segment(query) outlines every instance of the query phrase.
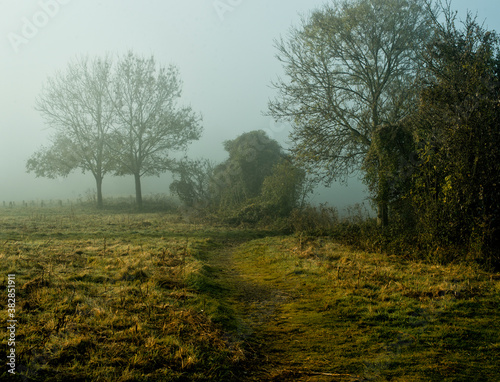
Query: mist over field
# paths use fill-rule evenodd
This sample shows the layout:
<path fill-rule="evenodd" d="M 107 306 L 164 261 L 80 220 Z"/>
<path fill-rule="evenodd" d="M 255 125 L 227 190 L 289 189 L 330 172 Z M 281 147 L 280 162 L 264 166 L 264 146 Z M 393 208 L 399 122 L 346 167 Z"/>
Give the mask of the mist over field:
<path fill-rule="evenodd" d="M 284 72 L 275 55 L 273 40 L 286 35 L 291 25 L 298 23 L 301 16 L 322 5 L 323 0 L 264 1 L 151 1 L 146 4 L 138 1 L 86 1 L 26 0 L 21 2 L 10 0 L 2 2 L 1 23 L 0 101 L 3 109 L 0 118 L 0 143 L 2 180 L 0 184 L 0 201 L 14 201 L 44 199 L 73 199 L 93 193 L 95 188 L 90 174 L 82 175 L 77 170 L 67 177 L 54 180 L 35 177 L 25 171 L 26 160 L 42 145 L 48 145 L 51 131 L 34 108 L 35 101 L 48 77 L 66 68 L 69 61 L 81 55 L 87 55 L 91 58 L 105 54 L 118 55 L 130 50 L 146 56 L 153 55 L 159 63 L 166 65 L 173 63 L 179 68 L 183 87 L 183 102 L 202 114 L 204 130 L 201 139 L 190 145 L 188 155 L 192 157 L 207 157 L 219 162 L 226 158 L 222 143 L 244 132 L 262 129 L 287 148 L 290 127 L 284 124 L 277 124 L 270 118 L 262 115 L 275 91 L 270 86 L 271 82 Z M 320 187 L 311 200 L 316 203 L 327 201 L 339 207 L 364 201 L 368 195 L 363 184 L 354 176 L 346 186 L 335 182 L 328 188 Z M 117 177 L 108 176 L 104 179 L 103 190 L 105 196 L 126 196 L 134 194 L 133 181 L 129 176 Z M 144 178 L 144 194 L 167 193 L 171 177 L 168 172 L 157 178 Z M 480 1 L 475 4 L 480 19 L 490 16 L 485 23 L 491 28 L 498 21 L 492 17 L 498 6 L 492 1 Z M 455 1 L 454 5 L 463 17 L 468 6 L 466 1 Z"/>
<path fill-rule="evenodd" d="M 500 374 L 500 252 L 500 46 L 498 0 L 457 1 L 425 0 L 2 0 L 0 4 L 0 320 L 3 324 L 1 381 L 322 381 L 331 380 L 494 381 Z"/>
<path fill-rule="evenodd" d="M 183 102 L 202 114 L 204 131 L 201 139 L 190 146 L 189 155 L 195 157 L 208 157 L 219 162 L 226 158 L 222 142 L 249 130 L 263 129 L 269 131 L 271 137 L 285 143 L 289 127 L 275 124 L 270 118 L 261 115 L 271 94 L 268 83 L 281 69 L 274 57 L 273 39 L 288 28 L 299 12 L 306 12 L 314 3 L 297 1 L 270 6 L 264 2 L 254 3 L 241 1 L 237 6 L 220 7 L 210 2 L 150 2 L 146 5 L 139 2 L 76 2 L 27 1 L 21 2 L 3 2 L 1 41 L 2 60 L 1 95 L 2 108 L 1 123 L 2 181 L 0 185 L 0 200 L 73 199 L 94 189 L 91 174 L 83 176 L 76 171 L 68 177 L 55 180 L 39 178 L 25 172 L 25 162 L 34 151 L 49 142 L 50 131 L 34 108 L 35 101 L 48 77 L 66 68 L 68 62 L 80 55 L 97 56 L 107 53 L 114 55 L 121 54 L 130 49 L 145 56 L 152 55 L 162 65 L 175 64 L 179 69 L 183 85 Z M 127 196 L 133 194 L 133 180 L 129 177 L 110 177 L 105 177 L 103 185 L 105 196 Z M 167 172 L 159 178 L 144 179 L 144 193 L 167 193 L 171 177 Z M 47 10 L 53 13 L 45 19 L 43 14 L 48 14 Z"/>

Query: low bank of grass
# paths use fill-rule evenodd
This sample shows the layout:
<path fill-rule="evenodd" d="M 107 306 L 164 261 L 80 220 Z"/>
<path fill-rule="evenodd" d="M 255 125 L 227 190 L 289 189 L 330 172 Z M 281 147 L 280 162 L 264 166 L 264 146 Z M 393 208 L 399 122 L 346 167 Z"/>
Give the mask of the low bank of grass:
<path fill-rule="evenodd" d="M 500 310 L 500 285 L 497 275 L 488 274 L 473 266 L 452 265 L 442 266 L 422 262 L 404 261 L 397 257 L 351 250 L 324 238 L 288 237 L 273 237 L 247 242 L 234 252 L 233 263 L 241 278 L 240 283 L 248 282 L 274 292 L 274 296 L 259 302 L 263 310 L 260 320 L 254 321 L 256 340 L 265 350 L 260 361 L 267 364 L 269 380 L 326 380 L 427 381 L 494 381 L 500 376 Z M 249 299 L 241 298 L 240 311 L 248 310 Z"/>
<path fill-rule="evenodd" d="M 183 222 L 182 217 L 158 214 L 146 214 L 89 212 L 73 208 L 15 208 L 0 210 L 0 286 L 6 291 L 8 273 L 16 275 L 16 375 L 12 376 L 3 365 L 0 380 L 45 381 L 166 381 L 231 380 L 233 370 L 241 360 L 242 352 L 236 345 L 227 340 L 222 326 L 214 322 L 199 306 L 203 298 L 200 291 L 190 288 L 188 280 L 203 271 L 202 264 L 193 255 L 203 249 L 215 237 L 231 236 L 231 232 Z M 0 319 L 5 325 L 7 318 L 7 295 L 3 293 L 0 303 Z M 5 334 L 2 339 L 2 349 L 8 349 Z"/>

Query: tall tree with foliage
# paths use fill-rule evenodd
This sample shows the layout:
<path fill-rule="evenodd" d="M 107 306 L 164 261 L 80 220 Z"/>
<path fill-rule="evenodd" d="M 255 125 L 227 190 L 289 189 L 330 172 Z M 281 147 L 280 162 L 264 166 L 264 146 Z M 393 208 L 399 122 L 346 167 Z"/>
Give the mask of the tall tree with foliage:
<path fill-rule="evenodd" d="M 235 207 L 247 200 L 256 197 L 260 194 L 264 180 L 267 176 L 271 175 L 274 166 L 282 156 L 282 152 L 281 147 L 277 141 L 270 139 L 264 131 L 260 130 L 256 130 L 241 135 L 234 139 L 224 142 L 224 148 L 229 153 L 229 158 L 214 169 L 214 174 L 212 178 L 212 193 L 216 203 L 223 207 Z"/>
<path fill-rule="evenodd" d="M 178 71 L 174 66 L 165 67 L 157 65 L 153 57 L 143 58 L 129 51 L 118 63 L 112 92 L 116 111 L 116 127 L 112 146 L 115 157 L 119 164 L 117 175 L 132 174 L 135 180 L 136 200 L 138 208 L 142 209 L 142 198 L 141 177 L 161 174 L 171 168 L 172 160 L 171 152 L 185 149 L 191 141 L 199 139 L 202 129 L 200 123 L 201 117 L 193 112 L 190 107 L 178 107 L 177 102 L 180 98 L 182 85 Z"/>
<path fill-rule="evenodd" d="M 454 15 L 448 8 L 444 25 L 437 24 L 436 38 L 427 51 L 427 83 L 422 93 L 418 112 L 413 120 L 416 139 L 419 145 L 419 165 L 414 177 L 411 197 L 418 213 L 421 233 L 434 245 L 454 244 L 468 247 L 469 251 L 495 265 L 500 266 L 498 251 L 500 244 L 500 47 L 496 33 L 483 29 L 469 14 L 462 29 L 457 28 Z"/>
<path fill-rule="evenodd" d="M 302 25 L 292 30 L 286 40 L 282 39 L 276 42 L 278 58 L 284 67 L 286 79 L 279 79 L 273 84 L 279 93 L 277 98 L 269 102 L 269 114 L 277 120 L 290 121 L 294 128 L 291 135 L 295 157 L 308 172 L 316 175 L 318 180 L 328 184 L 335 179 L 345 179 L 347 175 L 360 170 L 370 154 L 370 159 L 363 168 L 371 174 L 376 173 L 375 199 L 378 205 L 380 223 L 386 225 L 388 221 L 388 182 L 386 178 L 384 146 L 381 135 L 393 136 L 386 131 L 398 129 L 402 120 L 409 114 L 415 103 L 414 81 L 420 69 L 419 51 L 431 37 L 431 16 L 425 0 L 339 0 L 313 12 L 311 16 L 303 20 Z"/>
<path fill-rule="evenodd" d="M 81 58 L 69 64 L 65 72 L 61 72 L 48 79 L 37 101 L 36 108 L 42 115 L 45 121 L 54 132 L 51 146 L 42 148 L 34 154 L 27 162 L 27 172 L 33 172 L 38 176 L 52 178 L 60 176 L 66 176 L 75 169 L 79 169 L 85 172 L 91 172 L 95 179 L 97 192 L 97 204 L 99 208 L 103 206 L 102 185 L 104 176 L 113 170 L 115 164 L 107 143 L 114 117 L 114 108 L 109 96 L 108 87 L 112 77 L 112 63 L 109 57 L 93 59 Z"/>

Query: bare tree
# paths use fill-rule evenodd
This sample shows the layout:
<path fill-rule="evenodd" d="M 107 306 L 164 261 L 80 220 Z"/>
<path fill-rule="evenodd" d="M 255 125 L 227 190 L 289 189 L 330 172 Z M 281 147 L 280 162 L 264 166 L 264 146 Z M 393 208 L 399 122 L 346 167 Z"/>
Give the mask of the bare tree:
<path fill-rule="evenodd" d="M 384 156 L 378 143 L 378 134 L 384 129 L 396 129 L 399 123 L 412 109 L 416 92 L 412 88 L 420 66 L 419 51 L 430 37 L 431 31 L 430 14 L 425 0 L 340 0 L 312 13 L 310 17 L 303 19 L 301 27 L 292 29 L 288 38 L 276 41 L 277 57 L 284 66 L 286 79 L 278 79 L 273 85 L 278 91 L 278 97 L 269 102 L 268 113 L 277 120 L 290 121 L 294 127 L 291 137 L 294 145 L 293 152 L 297 160 L 321 181 L 328 184 L 335 179 L 343 179 L 352 172 L 359 171 L 368 155 L 376 158 L 374 171 L 379 173 L 376 199 L 379 207 L 379 219 L 381 224 L 387 224 L 387 186 L 383 176 Z"/>
<path fill-rule="evenodd" d="M 75 169 L 79 169 L 83 172 L 91 172 L 95 179 L 97 191 L 97 204 L 99 208 L 103 206 L 102 189 L 103 177 L 114 168 L 114 162 L 110 153 L 107 143 L 114 116 L 113 106 L 109 96 L 108 86 L 112 78 L 112 63 L 109 57 L 95 59 L 92 61 L 85 57 L 70 63 L 65 72 L 60 72 L 49 78 L 37 100 L 36 109 L 40 111 L 45 121 L 54 132 L 51 146 L 43 147 L 27 161 L 27 170 L 39 176 L 53 178 L 60 176 L 66 176 Z"/>
<path fill-rule="evenodd" d="M 142 209 L 141 177 L 145 175 L 158 175 L 169 169 L 172 164 L 172 151 L 185 149 L 188 143 L 199 138 L 202 130 L 200 123 L 201 117 L 195 114 L 190 107 L 177 107 L 177 101 L 181 95 L 181 84 L 178 71 L 174 66 L 164 67 L 157 65 L 153 57 L 146 59 L 129 52 L 118 63 L 112 92 L 116 111 L 116 127 L 113 133 L 112 149 L 119 164 L 116 173 L 117 175 L 132 174 L 135 179 L 136 201 L 138 208 Z"/>

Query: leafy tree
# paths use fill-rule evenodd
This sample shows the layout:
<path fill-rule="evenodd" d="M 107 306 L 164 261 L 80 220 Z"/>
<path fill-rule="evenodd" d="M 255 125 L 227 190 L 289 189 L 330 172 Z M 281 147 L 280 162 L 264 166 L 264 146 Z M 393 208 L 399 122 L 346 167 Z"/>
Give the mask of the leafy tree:
<path fill-rule="evenodd" d="M 499 41 L 495 33 L 484 29 L 469 15 L 464 23 L 464 29 L 458 29 L 452 12 L 448 8 L 444 25 L 437 24 L 436 37 L 426 53 L 427 83 L 422 93 L 418 112 L 413 119 L 416 139 L 419 144 L 419 160 L 418 172 L 414 174 L 414 182 L 411 195 L 415 208 L 418 212 L 420 230 L 428 237 L 428 241 L 438 245 L 451 243 L 466 246 L 472 251 L 488 259 L 490 263 L 500 264 L 498 249 L 500 242 L 500 113 L 500 58 Z"/>
<path fill-rule="evenodd" d="M 412 187 L 411 176 L 414 170 L 414 165 L 418 162 L 413 131 L 406 118 L 396 125 L 380 127 L 374 137 L 371 146 L 361 168 L 365 171 L 364 180 L 374 197 L 374 202 L 379 205 L 385 203 L 391 208 L 391 219 L 400 232 L 414 227 L 414 221 L 415 217 L 406 195 Z M 383 166 L 378 165 L 383 162 Z"/>
<path fill-rule="evenodd" d="M 276 42 L 278 58 L 284 67 L 287 80 L 279 79 L 273 84 L 279 93 L 277 98 L 269 102 L 269 114 L 277 120 L 290 121 L 294 127 L 291 137 L 294 144 L 293 151 L 296 160 L 319 180 L 327 184 L 336 179 L 345 179 L 348 174 L 360 169 L 370 153 L 370 159 L 363 168 L 376 176 L 375 198 L 378 203 L 380 223 L 386 225 L 389 193 L 386 176 L 386 156 L 378 136 L 389 130 L 397 129 L 414 107 L 417 90 L 413 85 L 421 66 L 419 58 L 420 49 L 431 37 L 431 17 L 425 0 L 339 0 L 313 12 L 311 16 L 303 20 L 301 27 L 291 30 L 288 40 L 281 39 Z"/>
<path fill-rule="evenodd" d="M 288 216 L 294 208 L 299 207 L 305 196 L 304 189 L 306 177 L 304 171 L 294 166 L 290 158 L 284 157 L 275 164 L 270 175 L 265 178 L 262 185 L 261 199 L 263 203 L 269 204 L 272 208 L 273 212 L 276 216 Z"/>
<path fill-rule="evenodd" d="M 229 140 L 224 143 L 224 148 L 229 154 L 229 161 L 237 163 L 241 170 L 242 177 L 241 180 L 244 186 L 244 190 L 246 198 L 256 197 L 260 192 L 265 177 L 271 174 L 273 166 L 281 158 L 282 154 L 281 147 L 277 141 L 269 138 L 265 132 L 259 130 L 242 134 L 234 140 Z"/>
<path fill-rule="evenodd" d="M 242 134 L 235 139 L 224 142 L 224 148 L 229 153 L 229 157 L 226 161 L 215 168 L 212 180 L 212 186 L 215 203 L 222 207 L 232 207 L 237 206 L 249 199 L 254 198 L 260 195 L 264 179 L 272 173 L 273 167 L 279 160 L 282 156 L 281 147 L 277 141 L 270 139 L 264 131 L 260 130 Z"/>
<path fill-rule="evenodd" d="M 171 152 L 184 149 L 191 141 L 199 139 L 202 129 L 200 124 L 201 118 L 192 111 L 190 107 L 178 107 L 177 102 L 181 95 L 181 84 L 178 71 L 174 66 L 165 67 L 157 65 L 153 57 L 146 59 L 129 52 L 118 63 L 113 85 L 113 98 L 116 111 L 116 126 L 114 130 L 112 148 L 116 159 L 119 164 L 116 174 L 120 175 L 129 174 L 134 175 L 137 207 L 141 209 L 142 203 L 141 176 L 159 175 L 169 169 L 172 165 Z"/>
<path fill-rule="evenodd" d="M 52 146 L 48 147 L 42 147 L 39 151 L 35 152 L 27 162 L 26 165 L 28 172 L 34 172 L 37 177 L 45 177 L 50 179 L 54 179 L 60 176 L 68 176 L 73 170 L 79 166 L 79 160 L 74 143 L 67 137 L 62 134 L 54 136 L 52 140 Z"/>
<path fill-rule="evenodd" d="M 79 169 L 83 172 L 91 172 L 95 179 L 97 190 L 97 207 L 103 207 L 102 190 L 103 177 L 114 168 L 114 162 L 106 142 L 109 136 L 114 116 L 114 110 L 109 95 L 108 88 L 112 75 L 112 64 L 110 58 L 96 59 L 92 61 L 87 58 L 82 58 L 70 63 L 66 71 L 49 78 L 37 101 L 36 108 L 42 115 L 48 125 L 55 131 L 51 146 L 42 148 L 34 154 L 27 162 L 27 172 L 33 172 L 38 176 L 52 178 L 60 176 L 66 176 L 75 169 Z"/>

